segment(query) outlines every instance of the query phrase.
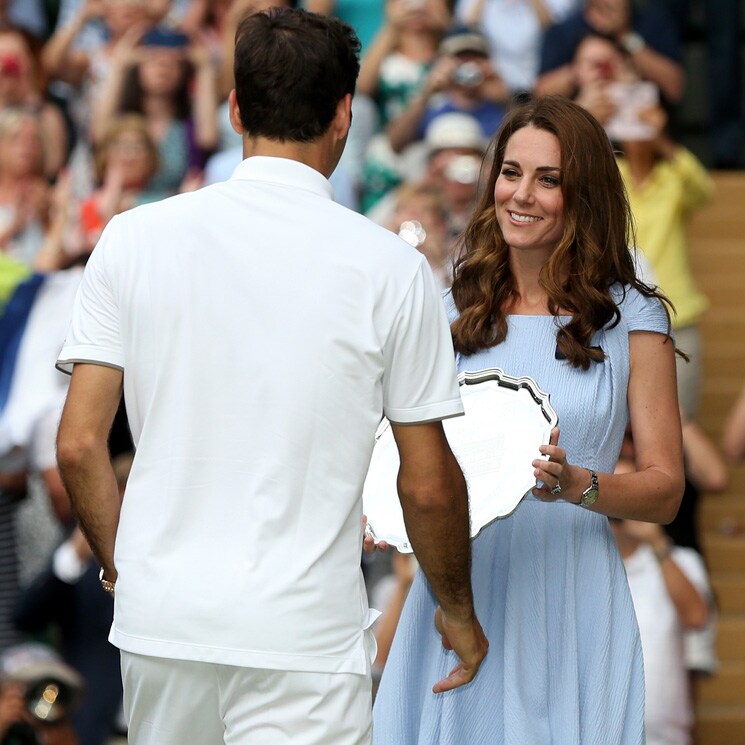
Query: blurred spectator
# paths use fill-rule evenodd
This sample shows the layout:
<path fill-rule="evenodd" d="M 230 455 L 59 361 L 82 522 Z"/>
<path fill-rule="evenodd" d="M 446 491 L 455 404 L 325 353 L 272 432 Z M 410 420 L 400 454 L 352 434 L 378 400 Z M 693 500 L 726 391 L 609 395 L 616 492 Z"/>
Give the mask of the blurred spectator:
<path fill-rule="evenodd" d="M 78 745 L 78 741 L 69 723 L 69 717 L 79 702 L 83 687 L 82 680 L 75 670 L 66 665 L 52 649 L 42 644 L 29 643 L 16 646 L 5 651 L 0 658 L 0 745 Z"/>
<path fill-rule="evenodd" d="M 386 20 L 362 59 L 357 91 L 372 98 L 379 108 L 382 127 L 399 116 L 423 86 L 429 68 L 437 54 L 441 38 L 450 24 L 450 15 L 444 0 L 388 0 L 386 7 Z"/>
<path fill-rule="evenodd" d="M 684 652 L 685 630 L 703 628 L 708 619 L 712 598 L 706 570 L 701 557 L 691 549 L 674 546 L 660 525 L 635 521 L 611 519 L 614 534 L 625 566 L 641 636 L 645 676 L 645 728 L 647 745 L 690 745 L 693 712 Z"/>
<path fill-rule="evenodd" d="M 681 63 L 680 41 L 673 21 L 658 8 L 647 6 L 640 9 L 633 7 L 631 0 L 585 0 L 584 7 L 579 11 L 547 29 L 543 41 L 539 74 L 535 91 L 537 95 L 550 94 L 572 95 L 575 83 L 572 61 L 581 39 L 589 33 L 603 35 L 613 40 L 627 53 L 639 78 L 653 82 L 659 87 L 665 102 L 673 105 L 681 100 L 684 87 L 684 75 Z"/>
<path fill-rule="evenodd" d="M 578 0 L 500 0 L 457 0 L 455 7 L 456 20 L 466 25 L 479 27 L 489 40 L 493 65 L 504 81 L 513 96 L 531 92 L 535 86 L 539 66 L 541 41 L 546 28 L 552 24 L 562 20 L 578 5 Z"/>
<path fill-rule="evenodd" d="M 406 184 L 419 183 L 438 192 L 445 217 L 446 239 L 449 255 L 454 256 L 457 240 L 473 210 L 479 186 L 481 166 L 487 143 L 477 120 L 467 114 L 455 113 L 445 113 L 435 118 L 427 128 L 424 141 L 425 165 L 420 175 L 410 173 Z M 393 191 L 368 212 L 368 217 L 379 224 L 392 225 L 392 215 L 399 192 Z"/>
<path fill-rule="evenodd" d="M 622 52 L 616 44 L 606 37 L 588 33 L 578 45 L 572 62 L 573 88 L 570 97 L 587 110 L 602 124 L 606 125 L 618 109 L 611 91 L 612 85 L 626 76 L 626 62 Z"/>
<path fill-rule="evenodd" d="M 85 254 L 92 251 L 106 225 L 113 216 L 138 205 L 154 201 L 166 196 L 167 192 L 153 188 L 153 179 L 158 170 L 159 153 L 144 119 L 136 114 L 129 114 L 111 120 L 96 147 L 95 157 L 96 177 L 101 186 L 81 205 L 80 224 L 82 245 Z"/>
<path fill-rule="evenodd" d="M 363 54 L 372 41 L 384 21 L 385 0 L 306 0 L 298 4 L 310 11 L 337 17 L 354 28 L 361 42 Z"/>
<path fill-rule="evenodd" d="M 396 202 L 394 214 L 388 227 L 425 256 L 441 289 L 450 287 L 452 280 L 452 257 L 449 247 L 446 234 L 445 209 L 440 193 L 434 188 L 411 184 L 405 184 L 396 191 Z"/>
<path fill-rule="evenodd" d="M 197 39 L 191 40 L 182 33 L 156 28 L 142 36 L 128 34 L 118 42 L 111 56 L 109 74 L 96 102 L 91 132 L 94 145 L 100 141 L 113 116 L 124 113 L 135 113 L 144 116 L 151 137 L 157 145 L 159 154 L 159 168 L 152 180 L 152 189 L 174 194 L 181 190 L 190 170 L 201 170 L 207 153 L 216 148 L 218 141 L 216 114 L 216 84 L 215 71 L 206 45 Z"/>
<path fill-rule="evenodd" d="M 708 131 L 713 164 L 714 168 L 743 168 L 742 156 L 744 120 L 741 53 L 742 47 L 742 0 L 663 0 L 656 4 L 667 9 L 671 18 L 677 23 L 679 34 L 683 37 L 694 6 L 703 10 L 703 28 L 706 44 L 706 90 L 709 113 Z"/>
<path fill-rule="evenodd" d="M 44 146 L 44 175 L 48 178 L 55 177 L 66 160 L 68 153 L 68 137 L 67 128 L 61 111 L 58 106 L 45 99 L 40 84 L 40 71 L 35 57 L 24 35 L 16 29 L 0 30 L 0 110 L 8 108 L 22 109 L 35 115 L 39 120 Z"/>
<path fill-rule="evenodd" d="M 4 0 L 0 5 L 0 28 L 20 29 L 34 39 L 46 38 L 48 30 L 47 17 L 48 10 L 43 0 Z"/>
<path fill-rule="evenodd" d="M 439 55 L 427 77 L 420 94 L 416 96 L 402 114 L 388 124 L 387 131 L 393 151 L 399 152 L 406 146 L 423 137 L 428 124 L 440 114 L 451 112 L 467 113 L 478 120 L 485 138 L 491 138 L 504 116 L 508 93 L 507 88 L 491 64 L 487 39 L 479 32 L 468 28 L 460 28 L 452 31 L 445 36 L 439 47 Z"/>
<path fill-rule="evenodd" d="M 723 440 L 723 445 L 726 456 L 733 463 L 738 463 L 745 460 L 745 386 L 743 386 L 735 403 L 727 418 L 724 429 Z"/>
<path fill-rule="evenodd" d="M 43 170 L 43 138 L 40 121 L 34 114 L 16 109 L 0 110 L 0 251 L 32 267 L 44 241 L 44 234 L 48 216 L 50 192 Z"/>
<path fill-rule="evenodd" d="M 0 459 L 0 653 L 20 641 L 21 637 L 12 622 L 12 612 L 19 590 L 19 564 L 17 544 L 16 516 L 18 507 L 26 496 L 26 485 L 25 464 L 19 457 L 21 452 L 17 451 L 6 453 Z"/>
<path fill-rule="evenodd" d="M 105 745 L 115 728 L 122 701 L 122 688 L 118 650 L 107 641 L 113 617 L 113 598 L 102 591 L 98 577 L 99 567 L 80 529 L 76 527 L 70 536 L 55 552 L 49 566 L 20 594 L 13 619 L 20 630 L 31 634 L 55 629 L 63 658 L 83 676 L 86 692 L 80 705 L 72 715 L 71 722 L 81 745 Z M 112 462 L 120 492 L 123 497 L 132 460 L 131 454 L 117 456 Z M 45 455 L 51 469 L 55 460 L 54 440 Z M 59 420 L 59 409 L 54 419 Z"/>
<path fill-rule="evenodd" d="M 690 356 L 690 363 L 678 357 L 678 394 L 681 407 L 689 419 L 696 418 L 702 369 L 701 335 L 697 322 L 708 305 L 707 299 L 697 288 L 689 262 L 687 233 L 689 220 L 693 213 L 712 198 L 714 189 L 712 180 L 703 166 L 692 153 L 672 141 L 666 133 L 666 114 L 660 106 L 640 112 L 638 122 L 648 130 L 634 139 L 621 140 L 622 155 L 618 161 L 636 223 L 637 245 L 650 262 L 662 292 L 671 300 L 675 308 L 672 323 L 677 347 Z"/>
<path fill-rule="evenodd" d="M 75 140 L 70 162 L 73 179 L 73 191 L 76 197 L 88 196 L 93 187 L 92 149 L 90 141 L 93 106 L 108 75 L 112 55 L 118 44 L 125 36 L 138 38 L 155 22 L 151 13 L 163 3 L 159 0 L 148 2 L 141 0 L 82 0 L 74 3 L 74 14 L 59 18 L 65 25 L 59 25 L 42 50 L 42 65 L 51 80 L 64 82 L 70 86 L 66 91 Z M 94 23 L 99 24 L 102 33 L 92 34 L 82 43 L 85 33 Z"/>
<path fill-rule="evenodd" d="M 482 162 L 488 143 L 477 121 L 468 114 L 450 113 L 440 115 L 431 122 L 424 136 L 428 154 L 427 169 L 424 177 L 425 183 L 439 189 L 442 196 L 446 217 L 448 241 L 452 255 L 459 237 L 466 225 L 475 206 L 480 182 Z"/>

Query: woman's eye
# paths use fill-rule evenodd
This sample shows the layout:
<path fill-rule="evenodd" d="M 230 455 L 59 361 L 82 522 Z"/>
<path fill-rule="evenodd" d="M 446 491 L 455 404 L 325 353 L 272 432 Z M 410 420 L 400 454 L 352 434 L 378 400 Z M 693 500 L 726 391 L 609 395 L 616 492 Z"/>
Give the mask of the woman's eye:
<path fill-rule="evenodd" d="M 560 182 L 558 178 L 551 176 L 545 176 L 542 180 L 545 185 L 552 186 L 559 186 Z"/>
<path fill-rule="evenodd" d="M 512 178 L 513 177 L 517 177 L 518 173 L 516 169 L 512 168 L 503 168 L 501 174 L 506 177 Z"/>

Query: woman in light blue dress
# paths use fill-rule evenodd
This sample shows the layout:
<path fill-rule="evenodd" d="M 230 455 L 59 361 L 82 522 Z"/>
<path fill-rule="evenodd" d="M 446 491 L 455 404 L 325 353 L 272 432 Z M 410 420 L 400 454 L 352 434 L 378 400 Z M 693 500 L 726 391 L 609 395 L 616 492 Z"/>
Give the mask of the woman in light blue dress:
<path fill-rule="evenodd" d="M 469 684 L 444 693 L 432 693 L 432 685 L 448 675 L 458 661 L 432 623 L 437 604 L 421 571 L 410 592 L 380 686 L 374 709 L 374 745 L 641 745 L 644 741 L 644 678 L 638 630 L 624 572 L 606 516 L 665 522 L 674 516 L 684 487 L 673 344 L 668 334 L 669 316 L 658 293 L 637 281 L 628 242 L 632 234 L 628 205 L 610 145 L 601 127 L 579 107 L 563 99 L 547 97 L 513 110 L 498 134 L 492 167 L 482 199 L 465 234 L 465 251 L 456 268 L 452 291 L 446 296 L 460 371 L 497 367 L 514 376 L 529 375 L 550 395 L 561 426 L 533 464 L 539 484 L 509 517 L 491 523 L 473 542 L 472 576 L 476 612 L 491 646 L 476 678 Z M 642 443 L 635 474 L 612 475 L 629 418 L 635 442 Z"/>

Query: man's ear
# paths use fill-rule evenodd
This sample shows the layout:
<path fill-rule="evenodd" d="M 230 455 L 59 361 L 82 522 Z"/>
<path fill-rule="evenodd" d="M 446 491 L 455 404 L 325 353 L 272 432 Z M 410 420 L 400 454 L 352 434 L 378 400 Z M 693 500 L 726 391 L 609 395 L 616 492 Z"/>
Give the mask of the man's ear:
<path fill-rule="evenodd" d="M 352 103 L 352 94 L 347 94 L 338 102 L 334 122 L 334 126 L 338 140 L 345 139 L 350 129 L 352 118 L 352 113 L 351 109 Z"/>
<path fill-rule="evenodd" d="M 229 116 L 231 125 L 235 132 L 242 136 L 245 132 L 241 119 L 240 111 L 238 106 L 237 99 L 236 90 L 232 89 L 229 94 L 228 98 L 229 108 Z"/>

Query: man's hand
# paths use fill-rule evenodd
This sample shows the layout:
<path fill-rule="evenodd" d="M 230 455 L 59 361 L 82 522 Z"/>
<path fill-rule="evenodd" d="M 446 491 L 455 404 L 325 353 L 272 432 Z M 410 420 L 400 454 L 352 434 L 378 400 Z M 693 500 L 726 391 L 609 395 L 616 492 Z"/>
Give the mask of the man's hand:
<path fill-rule="evenodd" d="M 470 682 L 476 675 L 483 660 L 487 653 L 489 644 L 478 621 L 474 616 L 468 621 L 455 620 L 443 612 L 442 608 L 438 607 L 435 613 L 435 625 L 442 638 L 442 643 L 444 648 L 455 652 L 461 660 L 446 678 L 442 679 L 433 686 L 433 692 L 438 693 L 455 689 Z"/>

